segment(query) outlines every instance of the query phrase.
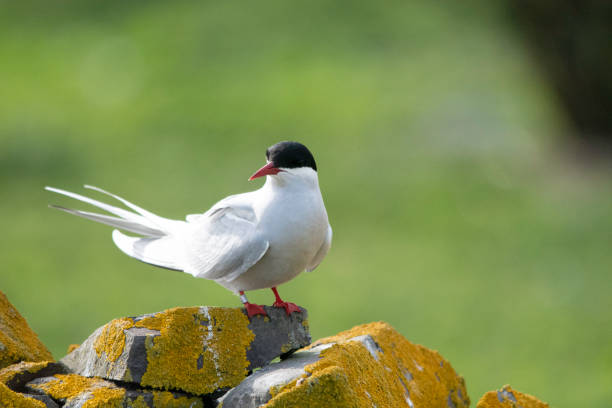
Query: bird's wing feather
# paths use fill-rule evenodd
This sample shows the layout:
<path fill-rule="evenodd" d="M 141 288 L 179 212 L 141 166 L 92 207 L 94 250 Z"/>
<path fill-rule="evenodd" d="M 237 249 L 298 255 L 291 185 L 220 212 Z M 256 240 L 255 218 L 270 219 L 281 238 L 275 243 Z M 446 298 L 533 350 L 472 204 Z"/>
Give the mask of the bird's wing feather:
<path fill-rule="evenodd" d="M 252 208 L 244 202 L 233 200 L 233 205 L 229 205 L 226 198 L 224 205 L 217 204 L 200 217 L 190 218 L 188 231 L 183 236 L 183 244 L 186 248 L 185 271 L 197 277 L 215 280 L 219 279 L 230 281 L 239 276 L 260 260 L 265 254 L 269 246 L 268 242 L 256 227 L 255 215 Z"/>
<path fill-rule="evenodd" d="M 179 241 L 171 236 L 167 236 L 156 238 L 145 238 L 128 236 L 117 230 L 113 230 L 112 237 L 115 245 L 122 251 L 129 256 L 149 264 L 173 270 L 183 271 L 182 258 L 182 248 L 180 248 Z"/>
<path fill-rule="evenodd" d="M 306 271 L 309 272 L 313 271 L 322 261 L 328 252 L 331 246 L 332 236 L 332 228 L 328 224 L 328 229 L 326 237 L 323 243 L 308 266 L 307 265 Z"/>
<path fill-rule="evenodd" d="M 164 232 L 158 229 L 152 228 L 139 222 L 131 220 L 85 211 L 71 209 L 56 205 L 50 205 L 49 207 L 98 222 L 138 234 L 150 237 L 160 237 L 164 235 Z"/>
<path fill-rule="evenodd" d="M 107 195 L 119 201 L 142 216 L 147 220 L 157 225 L 167 230 L 169 225 L 183 224 L 181 222 L 176 220 L 172 220 L 167 218 L 161 217 L 149 211 L 142 208 L 119 196 L 97 187 L 90 185 L 85 185 L 84 187 Z"/>

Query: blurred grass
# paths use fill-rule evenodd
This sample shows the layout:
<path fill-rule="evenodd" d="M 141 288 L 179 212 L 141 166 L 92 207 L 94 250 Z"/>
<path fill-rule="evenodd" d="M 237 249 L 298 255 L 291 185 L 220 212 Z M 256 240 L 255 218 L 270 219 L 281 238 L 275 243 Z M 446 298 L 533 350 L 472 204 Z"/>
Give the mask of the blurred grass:
<path fill-rule="evenodd" d="M 179 218 L 206 209 L 223 196 L 259 187 L 245 180 L 263 162 L 265 147 L 283 139 L 300 140 L 312 149 L 319 165 L 320 180 L 334 232 L 334 247 L 320 268 L 281 287 L 282 296 L 308 308 L 315 339 L 372 320 L 387 320 L 409 339 L 440 351 L 466 379 L 473 406 L 483 393 L 507 383 L 560 407 L 580 406 L 605 407 L 612 396 L 612 282 L 612 192 L 609 174 L 577 168 L 553 152 L 565 125 L 552 96 L 510 30 L 501 10 L 485 2 L 469 2 L 469 7 L 448 2 L 331 3 L 318 1 L 298 5 L 275 1 L 264 4 L 193 2 L 61 2 L 2 2 L 0 54 L 3 97 L 0 101 L 1 260 L 0 287 L 59 359 L 71 342 L 75 343 L 112 318 L 195 304 L 238 306 L 236 297 L 213 283 L 141 264 L 122 255 L 110 242 L 110 229 L 46 209 L 46 203 L 75 204 L 42 191 L 45 184 L 79 191 L 83 183 L 99 185 L 164 216 Z M 271 303 L 271 294 L 265 291 L 250 294 L 253 301 Z"/>

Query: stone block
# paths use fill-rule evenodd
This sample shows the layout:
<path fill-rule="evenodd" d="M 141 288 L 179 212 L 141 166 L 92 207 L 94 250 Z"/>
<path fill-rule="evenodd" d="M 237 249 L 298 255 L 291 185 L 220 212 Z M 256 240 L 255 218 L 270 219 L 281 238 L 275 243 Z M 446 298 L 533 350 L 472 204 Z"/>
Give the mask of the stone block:
<path fill-rule="evenodd" d="M 18 393 L 10 389 L 4 384 L 0 382 L 0 407 L 5 408 L 57 408 L 58 406 L 52 400 L 47 403 L 37 396 Z"/>
<path fill-rule="evenodd" d="M 152 408 L 204 408 L 203 400 L 197 397 L 175 392 L 124 388 L 112 382 L 97 378 L 89 378 L 74 374 L 59 374 L 54 376 L 38 378 L 25 385 L 29 391 L 45 395 L 61 403 L 63 408 L 141 408 L 145 407 Z"/>
<path fill-rule="evenodd" d="M 477 404 L 477 408 L 548 408 L 549 404 L 541 401 L 535 397 L 512 389 L 509 385 L 506 385 L 499 390 L 495 391 L 490 391 L 484 394 Z"/>
<path fill-rule="evenodd" d="M 334 336 L 317 341 L 311 346 L 295 353 L 279 363 L 272 364 L 254 373 L 239 385 L 231 390 L 218 401 L 223 408 L 243 407 L 248 408 L 263 406 L 268 408 L 320 406 L 329 407 L 353 407 L 468 408 L 469 400 L 463 378 L 458 375 L 448 362 L 436 352 L 410 342 L 385 323 L 372 323 L 356 327 Z"/>
<path fill-rule="evenodd" d="M 49 376 L 60 373 L 67 373 L 66 367 L 59 363 L 48 361 L 42 362 L 22 362 L 11 365 L 0 370 L 0 383 L 2 383 L 14 391 L 23 392 L 25 384 L 35 378 Z"/>
<path fill-rule="evenodd" d="M 4 294 L 0 291 L 0 368 L 22 361 L 37 361 L 54 360 L 48 349 L 42 344 L 35 333 L 31 329 L 25 320 L 8 300 Z"/>
<path fill-rule="evenodd" d="M 192 307 L 188 308 L 175 308 L 154 314 L 116 319 L 98 329 L 77 348 L 60 361 L 74 372 L 87 377 L 98 377 L 156 388 L 181 390 L 197 395 L 204 395 L 229 389 L 237 385 L 254 369 L 262 366 L 281 355 L 286 355 L 310 343 L 305 310 L 287 316 L 283 308 L 266 307 L 267 317 L 257 316 L 249 319 L 242 308 Z"/>

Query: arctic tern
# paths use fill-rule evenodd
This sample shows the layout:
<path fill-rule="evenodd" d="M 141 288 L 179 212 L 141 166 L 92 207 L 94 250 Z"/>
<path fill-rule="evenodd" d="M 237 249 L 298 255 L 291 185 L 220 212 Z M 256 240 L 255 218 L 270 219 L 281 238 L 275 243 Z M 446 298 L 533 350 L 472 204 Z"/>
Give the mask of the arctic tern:
<path fill-rule="evenodd" d="M 267 163 L 253 174 L 248 180 L 266 176 L 265 184 L 258 190 L 226 197 L 201 214 L 186 215 L 186 221 L 167 219 L 154 214 L 120 197 L 96 187 L 84 185 L 89 189 L 105 194 L 121 202 L 132 211 L 111 205 L 71 192 L 51 187 L 45 189 L 88 203 L 115 216 L 70 209 L 54 205 L 50 207 L 118 228 L 112 231 L 112 238 L 117 247 L 126 254 L 143 262 L 164 268 L 185 272 L 199 278 L 212 280 L 239 295 L 249 316 L 266 313 L 262 306 L 248 302 L 244 291 L 270 288 L 275 296 L 274 307 L 283 307 L 288 315 L 300 310 L 297 305 L 281 300 L 276 287 L 294 278 L 303 271 L 313 271 L 321 262 L 331 246 L 332 231 L 319 187 L 316 163 L 310 151 L 302 144 L 295 142 L 279 142 L 266 150 Z M 135 237 L 121 233 L 119 229 L 139 235 Z"/>

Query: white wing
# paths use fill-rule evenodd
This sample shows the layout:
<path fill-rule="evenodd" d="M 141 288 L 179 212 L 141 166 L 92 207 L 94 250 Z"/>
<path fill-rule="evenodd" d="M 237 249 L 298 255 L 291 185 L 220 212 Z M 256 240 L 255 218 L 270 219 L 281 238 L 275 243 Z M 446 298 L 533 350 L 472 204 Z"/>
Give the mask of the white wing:
<path fill-rule="evenodd" d="M 116 246 L 122 251 L 129 256 L 149 264 L 173 270 L 183 271 L 183 248 L 180 247 L 180 242 L 171 236 L 166 236 L 154 238 L 145 238 L 128 236 L 118 230 L 114 230 L 112 234 L 112 238 Z"/>
<path fill-rule="evenodd" d="M 309 272 L 313 271 L 322 261 L 328 252 L 331 246 L 332 236 L 332 228 L 328 224 L 328 230 L 324 242 L 321 246 L 308 266 L 307 265 L 306 271 Z"/>
<path fill-rule="evenodd" d="M 269 247 L 269 243 L 257 229 L 256 218 L 250 203 L 252 199 L 251 192 L 226 198 L 218 203 L 205 213 L 200 216 L 188 216 L 188 231 L 181 237 L 185 250 L 185 256 L 184 271 L 198 277 L 215 280 L 220 279 L 231 281 L 246 271 L 262 258 Z"/>

